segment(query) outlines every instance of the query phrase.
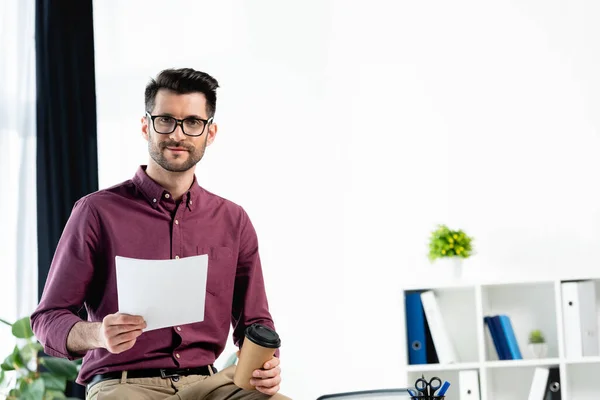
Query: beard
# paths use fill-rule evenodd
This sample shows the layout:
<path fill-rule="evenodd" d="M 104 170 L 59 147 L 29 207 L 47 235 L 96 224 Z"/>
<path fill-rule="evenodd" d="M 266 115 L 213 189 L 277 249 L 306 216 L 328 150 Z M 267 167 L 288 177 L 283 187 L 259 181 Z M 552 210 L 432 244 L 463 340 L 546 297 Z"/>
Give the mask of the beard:
<path fill-rule="evenodd" d="M 151 158 L 164 169 L 171 172 L 184 172 L 194 167 L 202 158 L 204 154 L 206 146 L 206 139 L 201 143 L 199 149 L 188 143 L 171 140 L 155 143 L 151 136 L 148 141 L 148 148 Z M 181 154 L 173 154 L 173 160 L 169 160 L 165 157 L 166 147 L 177 147 L 184 148 L 188 151 Z M 179 161 L 177 160 L 185 160 L 186 161 Z"/>

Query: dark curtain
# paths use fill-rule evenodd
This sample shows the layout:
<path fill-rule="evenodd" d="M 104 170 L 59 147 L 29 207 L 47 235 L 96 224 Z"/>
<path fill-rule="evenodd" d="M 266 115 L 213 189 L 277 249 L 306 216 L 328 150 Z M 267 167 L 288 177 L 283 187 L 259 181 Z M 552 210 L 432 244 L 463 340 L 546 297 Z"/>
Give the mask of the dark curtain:
<path fill-rule="evenodd" d="M 98 189 L 94 48 L 92 0 L 36 0 L 37 138 L 37 216 L 38 238 L 38 292 L 40 298 L 58 241 L 75 202 L 81 197 Z M 83 388 L 77 384 L 68 388 L 68 395 L 82 398 Z"/>

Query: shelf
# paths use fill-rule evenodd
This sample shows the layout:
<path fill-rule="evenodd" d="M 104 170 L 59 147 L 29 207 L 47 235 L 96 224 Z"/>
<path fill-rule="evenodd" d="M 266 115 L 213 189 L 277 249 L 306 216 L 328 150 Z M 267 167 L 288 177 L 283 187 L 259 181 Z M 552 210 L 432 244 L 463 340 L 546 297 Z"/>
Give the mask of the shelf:
<path fill-rule="evenodd" d="M 593 357 L 585 357 L 577 359 L 570 359 L 565 361 L 565 363 L 570 365 L 583 364 L 587 364 L 600 363 L 600 357 L 596 356 L 591 356 Z"/>
<path fill-rule="evenodd" d="M 407 372 L 425 372 L 438 371 L 459 370 L 476 369 L 480 367 L 480 365 L 477 361 L 472 363 L 467 363 L 445 364 L 419 364 L 411 365 L 407 366 Z"/>
<path fill-rule="evenodd" d="M 411 290 L 427 289 L 433 291 L 439 307 L 439 314 L 443 315 L 444 328 L 459 361 L 455 363 L 409 365 L 403 364 L 406 370 L 406 381 L 411 383 L 422 375 L 439 377 L 452 383 L 451 388 L 458 389 L 463 371 L 477 371 L 480 389 L 480 400 L 502 400 L 527 399 L 537 367 L 558 369 L 563 399 L 594 400 L 600 399 L 600 392 L 595 377 L 600 376 L 600 356 L 574 357 L 565 357 L 566 349 L 564 326 L 562 282 L 572 280 L 591 280 L 595 282 L 596 314 L 600 320 L 600 278 L 572 277 L 560 279 L 538 279 L 513 281 L 495 280 L 472 282 L 450 280 L 439 284 L 431 283 L 425 287 L 420 283 L 403 288 L 403 301 Z M 489 330 L 483 318 L 491 315 L 507 315 L 510 319 L 516 341 L 526 359 L 512 360 L 498 360 L 498 355 Z M 546 338 L 547 350 L 545 358 L 535 358 L 528 345 L 528 334 L 535 329 L 540 329 Z M 402 319 L 405 328 L 400 332 L 401 340 L 406 343 L 404 350 L 408 362 L 410 348 L 407 340 L 406 309 Z M 456 391 L 450 398 L 460 397 Z M 434 337 L 430 335 L 425 338 L 429 341 Z"/>
<path fill-rule="evenodd" d="M 484 366 L 488 368 L 503 368 L 524 367 L 528 367 L 549 366 L 558 365 L 561 361 L 557 358 L 546 358 L 542 359 L 528 359 L 512 360 L 490 361 L 484 363 Z"/>

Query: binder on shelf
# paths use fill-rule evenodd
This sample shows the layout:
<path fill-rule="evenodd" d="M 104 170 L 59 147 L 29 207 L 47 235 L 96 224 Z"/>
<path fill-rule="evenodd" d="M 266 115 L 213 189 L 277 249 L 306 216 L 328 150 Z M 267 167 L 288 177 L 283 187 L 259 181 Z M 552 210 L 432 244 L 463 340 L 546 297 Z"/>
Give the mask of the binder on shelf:
<path fill-rule="evenodd" d="M 439 360 L 431 334 L 430 328 L 426 318 L 425 319 L 425 337 L 427 360 L 427 364 L 435 364 L 439 363 Z"/>
<path fill-rule="evenodd" d="M 505 360 L 506 356 L 501 343 L 501 339 L 498 332 L 495 321 L 493 321 L 491 316 L 485 316 L 484 321 L 488 328 L 489 334 L 496 351 L 499 360 Z"/>
<path fill-rule="evenodd" d="M 534 373 L 529 393 L 528 400 L 545 400 L 546 392 L 546 388 L 549 376 L 549 368 L 545 367 L 536 367 Z"/>
<path fill-rule="evenodd" d="M 581 327 L 582 356 L 596 356 L 600 355 L 598 337 L 598 322 L 596 300 L 595 282 L 591 281 L 583 281 L 577 282 L 577 286 L 579 305 L 579 312 Z"/>
<path fill-rule="evenodd" d="M 427 351 L 425 327 L 425 317 L 419 291 L 413 293 L 407 293 L 405 297 L 406 320 L 407 326 L 407 339 L 409 364 L 413 365 L 418 364 L 427 364 Z"/>
<path fill-rule="evenodd" d="M 500 315 L 495 317 L 498 321 L 502 331 L 505 342 L 506 347 L 508 351 L 507 353 L 508 359 L 517 360 L 523 358 L 517 341 L 514 332 L 512 325 L 508 316 L 504 315 Z"/>
<path fill-rule="evenodd" d="M 562 299 L 563 321 L 564 325 L 563 329 L 564 333 L 565 348 L 566 358 L 578 358 L 582 356 L 582 338 L 578 288 L 578 282 L 562 282 L 561 285 Z"/>
<path fill-rule="evenodd" d="M 543 400 L 562 400 L 560 378 L 560 373 L 558 367 L 553 367 L 549 369 L 549 375 L 546 387 L 546 391 L 545 396 Z"/>
<path fill-rule="evenodd" d="M 459 400 L 480 400 L 479 376 L 477 370 L 463 370 L 459 372 Z"/>
<path fill-rule="evenodd" d="M 431 333 L 432 338 L 439 360 L 439 362 L 445 364 L 458 362 L 456 351 L 451 341 L 438 303 L 434 293 L 431 290 L 420 293 L 424 311 Z"/>
<path fill-rule="evenodd" d="M 498 315 L 494 316 L 487 316 L 483 318 L 487 325 L 499 359 L 502 360 L 513 360 L 522 359 L 522 354 L 514 333 L 509 317 L 505 315 Z"/>

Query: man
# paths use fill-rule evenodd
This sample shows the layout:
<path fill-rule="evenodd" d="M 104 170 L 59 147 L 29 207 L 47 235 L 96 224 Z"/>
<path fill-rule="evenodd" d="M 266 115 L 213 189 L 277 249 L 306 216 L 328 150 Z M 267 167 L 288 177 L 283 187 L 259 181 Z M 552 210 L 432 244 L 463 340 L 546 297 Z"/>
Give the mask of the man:
<path fill-rule="evenodd" d="M 164 70 L 147 85 L 145 93 L 146 112 L 141 121 L 141 131 L 148 144 L 149 161 L 147 166 L 141 166 L 132 179 L 110 188 L 85 196 L 76 203 L 59 242 L 39 306 L 31 317 L 33 330 L 49 355 L 74 359 L 83 355 L 84 360 L 77 382 L 87 386 L 87 399 L 267 399 L 285 399 L 278 392 L 281 379 L 278 357 L 274 357 L 253 374 L 252 383 L 257 390 L 242 390 L 231 383 L 235 366 L 217 373 L 212 364 L 224 349 L 231 320 L 234 342 L 241 347 L 246 327 L 254 323 L 260 323 L 274 329 L 265 292 L 255 230 L 243 208 L 201 188 L 195 180 L 195 167 L 217 135 L 217 126 L 214 122 L 218 82 L 208 74 L 190 69 Z M 145 259 L 176 259 L 208 253 L 209 259 L 204 322 L 144 332 L 144 317 L 118 313 L 115 264 L 115 256 Z M 83 321 L 75 314 L 85 304 L 89 321 Z M 187 279 L 173 271 L 164 279 L 181 280 Z M 177 297 L 164 307 L 178 308 Z"/>

